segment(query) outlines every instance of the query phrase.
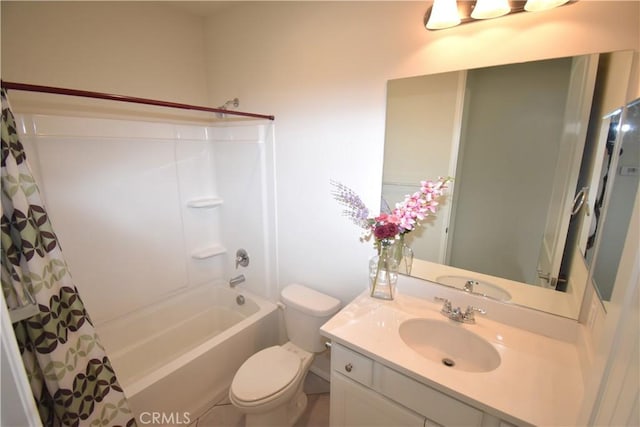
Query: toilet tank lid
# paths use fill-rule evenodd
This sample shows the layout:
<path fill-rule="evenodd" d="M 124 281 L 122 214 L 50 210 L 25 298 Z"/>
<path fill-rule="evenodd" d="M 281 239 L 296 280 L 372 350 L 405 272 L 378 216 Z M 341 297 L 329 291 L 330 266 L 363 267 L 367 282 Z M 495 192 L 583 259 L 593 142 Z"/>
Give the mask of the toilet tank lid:
<path fill-rule="evenodd" d="M 287 286 L 282 290 L 281 295 L 282 299 L 285 304 L 297 309 L 308 314 L 320 317 L 334 314 L 339 309 L 341 304 L 339 300 L 299 284 L 292 284 Z"/>

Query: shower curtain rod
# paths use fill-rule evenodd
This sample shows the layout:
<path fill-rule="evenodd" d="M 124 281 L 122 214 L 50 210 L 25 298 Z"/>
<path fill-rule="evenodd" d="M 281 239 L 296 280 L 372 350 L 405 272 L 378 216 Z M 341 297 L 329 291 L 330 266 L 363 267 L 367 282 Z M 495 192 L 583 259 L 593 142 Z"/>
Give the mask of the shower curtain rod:
<path fill-rule="evenodd" d="M 164 101 L 142 98 L 88 91 L 64 88 L 37 85 L 4 81 L 0 81 L 1 87 L 5 89 L 65 95 L 90 98 L 109 100 L 133 103 L 180 109 L 210 112 L 240 116 L 273 120 L 276 118 L 272 115 L 267 115 L 237 111 L 201 106 Z"/>

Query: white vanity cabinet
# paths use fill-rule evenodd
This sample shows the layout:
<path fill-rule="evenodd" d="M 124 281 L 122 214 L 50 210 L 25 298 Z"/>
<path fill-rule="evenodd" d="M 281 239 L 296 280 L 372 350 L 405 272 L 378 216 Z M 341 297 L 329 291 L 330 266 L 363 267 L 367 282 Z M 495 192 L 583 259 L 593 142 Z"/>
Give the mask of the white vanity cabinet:
<path fill-rule="evenodd" d="M 332 427 L 361 426 L 398 427 L 405 426 L 426 427 L 449 426 L 512 427 L 513 425 L 446 395 L 374 360 L 335 342 L 332 346 L 331 365 L 331 396 L 330 423 Z"/>
<path fill-rule="evenodd" d="M 331 373 L 331 419 L 330 426 L 335 427 L 350 426 L 373 427 L 424 427 L 426 418 L 388 399 L 369 388 L 363 386 L 338 373 Z"/>

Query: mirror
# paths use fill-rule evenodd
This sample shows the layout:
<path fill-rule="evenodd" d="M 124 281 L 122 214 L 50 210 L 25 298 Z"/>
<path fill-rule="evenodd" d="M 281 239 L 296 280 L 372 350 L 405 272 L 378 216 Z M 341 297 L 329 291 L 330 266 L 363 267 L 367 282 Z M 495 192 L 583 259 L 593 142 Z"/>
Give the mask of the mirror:
<path fill-rule="evenodd" d="M 601 226 L 597 230 L 597 247 L 595 251 L 591 278 L 602 301 L 610 301 L 622 252 L 640 180 L 640 98 L 627 106 L 621 113 L 617 113 L 618 120 L 611 130 L 613 144 L 611 159 L 606 173 L 608 180 L 607 187 L 611 189 L 604 194 L 606 208 L 603 215 Z"/>
<path fill-rule="evenodd" d="M 566 247 L 572 211 L 584 217 L 586 209 L 574 204 L 585 144 L 586 127 L 574 124 L 589 122 L 594 91 L 604 85 L 600 80 L 612 78 L 603 67 L 602 54 L 571 58 L 562 58 L 390 80 L 387 89 L 387 113 L 382 198 L 391 206 L 416 189 L 420 180 L 446 176 L 455 176 L 449 196 L 431 222 L 408 235 L 405 242 L 413 249 L 414 259 L 410 272 L 412 276 L 467 290 L 570 318 L 577 318 L 584 288 L 568 289 L 566 279 L 575 242 Z M 587 200 L 588 187 L 577 200 Z M 623 74 L 617 82 L 629 80 Z"/>
<path fill-rule="evenodd" d="M 605 208 L 605 199 L 608 194 L 608 189 L 612 186 L 614 151 L 618 138 L 622 109 L 617 109 L 611 113 L 604 116 L 598 134 L 598 139 L 597 146 L 599 147 L 594 162 L 594 168 L 590 181 L 592 183 L 588 198 L 589 220 L 586 221 L 590 226 L 581 228 L 579 244 L 580 250 L 584 257 L 586 265 L 591 266 L 595 247 L 595 239 L 603 219 L 603 215 Z"/>

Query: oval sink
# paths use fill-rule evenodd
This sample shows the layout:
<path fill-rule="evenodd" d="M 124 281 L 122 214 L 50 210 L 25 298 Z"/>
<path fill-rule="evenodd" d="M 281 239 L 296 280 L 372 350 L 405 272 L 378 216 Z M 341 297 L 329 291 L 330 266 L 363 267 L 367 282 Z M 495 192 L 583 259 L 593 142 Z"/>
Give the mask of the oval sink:
<path fill-rule="evenodd" d="M 465 284 L 470 280 L 475 282 L 472 293 L 492 298 L 501 301 L 507 301 L 511 300 L 511 294 L 497 285 L 484 281 L 475 279 L 471 277 L 448 275 L 440 276 L 435 279 L 436 282 L 461 289 L 464 289 Z"/>
<path fill-rule="evenodd" d="M 497 368 L 501 362 L 500 354 L 489 342 L 472 332 L 465 329 L 459 324 L 431 319 L 410 319 L 401 324 L 399 330 L 400 336 L 407 345 L 423 357 L 451 368 L 469 372 L 488 372 Z"/>

